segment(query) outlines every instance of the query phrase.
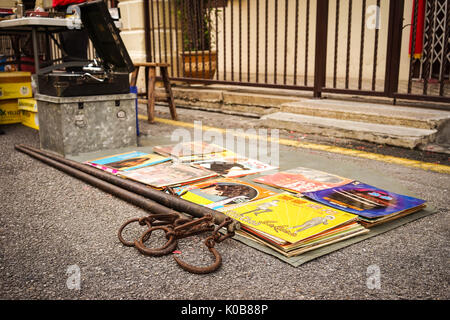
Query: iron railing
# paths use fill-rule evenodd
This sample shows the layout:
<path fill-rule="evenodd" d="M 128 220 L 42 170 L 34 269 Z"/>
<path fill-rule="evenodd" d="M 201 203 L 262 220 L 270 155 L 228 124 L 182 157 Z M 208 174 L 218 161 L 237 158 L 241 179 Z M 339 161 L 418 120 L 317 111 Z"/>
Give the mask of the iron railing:
<path fill-rule="evenodd" d="M 321 97 L 323 93 L 331 93 L 387 97 L 395 99 L 423 100 L 450 103 L 449 71 L 450 57 L 448 48 L 450 25 L 450 0 L 424 0 L 427 8 L 424 21 L 425 39 L 417 39 L 417 30 L 420 25 L 419 0 L 227 0 L 144 0 L 147 61 L 171 63 L 170 80 L 211 84 L 224 84 L 278 88 L 309 91 L 316 97 Z M 412 48 L 419 41 L 425 41 L 422 57 L 418 58 L 413 55 L 409 58 L 403 40 L 411 34 Z M 441 47 L 439 59 L 436 48 L 438 41 Z M 412 8 L 416 8 L 410 25 Z M 216 69 L 209 71 L 210 65 Z"/>
<path fill-rule="evenodd" d="M 144 5 L 147 61 L 170 63 L 169 73 L 172 81 L 178 81 L 290 89 L 310 92 L 315 97 L 320 97 L 324 94 L 343 94 L 385 97 L 395 99 L 407 99 L 450 103 L 449 75 L 450 71 L 450 0 L 232 0 L 145 0 Z M 57 46 L 58 34 L 38 47 L 47 60 L 61 59 L 61 53 Z M 423 44 L 422 56 L 408 55 L 407 41 L 411 33 L 410 45 L 414 48 L 417 42 Z M 11 45 L 4 35 L 0 40 L 6 55 L 12 55 Z M 87 55 L 92 59 L 96 55 L 91 44 Z M 423 38 L 416 37 L 423 21 Z M 117 5 L 117 1 L 111 1 L 111 8 Z M 423 5 L 424 15 L 419 14 Z"/>

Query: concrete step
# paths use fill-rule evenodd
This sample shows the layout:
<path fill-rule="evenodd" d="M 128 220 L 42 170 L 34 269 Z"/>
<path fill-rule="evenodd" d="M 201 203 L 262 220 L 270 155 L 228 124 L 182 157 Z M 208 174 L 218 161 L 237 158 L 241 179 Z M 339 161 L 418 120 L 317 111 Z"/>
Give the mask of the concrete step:
<path fill-rule="evenodd" d="M 283 112 L 278 112 L 271 114 L 261 117 L 259 125 L 265 127 L 290 130 L 303 133 L 316 134 L 333 137 L 352 139 L 413 149 L 419 145 L 425 145 L 435 140 L 437 132 L 435 129 L 424 129 L 393 125 L 379 124 L 357 121 L 336 119 Z"/>
<path fill-rule="evenodd" d="M 251 93 L 214 89 L 210 89 L 198 86 L 198 88 L 192 86 L 188 88 L 180 87 L 173 87 L 172 89 L 176 105 L 181 106 L 204 110 L 233 112 L 237 114 L 248 114 L 261 116 L 267 114 L 279 111 L 280 106 L 286 103 L 300 101 L 300 97 L 278 95 L 266 93 Z M 167 98 L 163 89 L 159 87 L 156 91 L 156 101 L 163 102 Z"/>
<path fill-rule="evenodd" d="M 411 107 L 387 105 L 372 103 L 323 99 L 322 100 L 314 99 L 302 99 L 300 101 L 285 103 L 280 106 L 280 111 L 282 112 L 337 119 L 367 122 L 373 123 L 425 129 L 437 129 L 446 122 L 450 121 L 450 111 Z"/>
<path fill-rule="evenodd" d="M 358 100 L 352 97 L 344 100 L 336 98 L 314 99 L 290 90 L 278 90 L 263 88 L 238 88 L 234 86 L 204 85 L 192 85 L 188 86 L 174 86 L 173 91 L 176 105 L 184 108 L 225 113 L 256 118 L 262 117 L 260 123 L 267 123 L 274 128 L 286 129 L 313 134 L 320 134 L 335 137 L 343 137 L 411 148 L 418 146 L 422 148 L 428 145 L 437 151 L 436 147 L 450 152 L 450 111 L 446 110 L 433 109 L 434 106 L 419 103 L 395 106 L 390 103 L 371 99 Z M 164 102 L 164 89 L 160 88 L 157 91 L 157 100 Z"/>

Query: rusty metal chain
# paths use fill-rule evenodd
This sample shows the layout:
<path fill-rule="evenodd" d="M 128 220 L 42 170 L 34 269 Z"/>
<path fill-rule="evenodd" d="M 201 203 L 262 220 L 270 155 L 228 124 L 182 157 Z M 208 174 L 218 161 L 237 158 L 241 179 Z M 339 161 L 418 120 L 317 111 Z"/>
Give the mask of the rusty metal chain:
<path fill-rule="evenodd" d="M 186 238 L 195 235 L 201 234 L 205 232 L 212 231 L 211 235 L 207 237 L 204 243 L 213 255 L 215 260 L 210 266 L 204 267 L 193 266 L 174 256 L 176 262 L 182 269 L 195 274 L 205 274 L 213 272 L 220 268 L 222 261 L 221 255 L 214 247 L 216 243 L 219 243 L 234 235 L 234 231 L 228 230 L 228 227 L 233 220 L 231 218 L 227 218 L 215 228 L 213 216 L 208 214 L 200 218 L 194 219 L 186 217 L 180 214 L 151 214 L 145 217 L 131 219 L 127 221 L 119 228 L 118 235 L 119 239 L 123 245 L 130 247 L 134 247 L 143 254 L 151 256 L 162 256 L 170 254 L 177 248 L 179 239 Z M 132 223 L 136 223 L 136 221 L 139 225 L 147 227 L 146 231 L 136 240 L 132 242 L 124 239 L 122 235 L 125 228 Z M 149 240 L 154 230 L 163 230 L 167 240 L 164 245 L 158 248 L 151 248 L 145 245 Z M 227 227 L 227 233 L 223 235 L 218 230 Z"/>

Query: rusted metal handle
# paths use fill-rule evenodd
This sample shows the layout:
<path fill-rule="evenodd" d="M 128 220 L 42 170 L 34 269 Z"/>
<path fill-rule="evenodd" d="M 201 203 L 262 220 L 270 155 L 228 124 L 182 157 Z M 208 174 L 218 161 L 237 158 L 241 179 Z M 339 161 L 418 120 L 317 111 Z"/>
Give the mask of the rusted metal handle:
<path fill-rule="evenodd" d="M 215 261 L 210 265 L 206 267 L 203 267 L 193 266 L 183 261 L 179 258 L 175 256 L 174 255 L 174 259 L 179 266 L 186 271 L 196 274 L 206 274 L 211 273 L 215 271 L 220 268 L 222 264 L 222 260 L 221 256 L 217 250 L 213 247 L 208 247 L 209 251 L 214 255 Z"/>
<path fill-rule="evenodd" d="M 151 228 L 151 225 L 148 219 L 138 218 L 134 218 L 125 222 L 119 229 L 118 233 L 118 237 L 122 244 L 128 247 L 133 247 L 134 245 L 134 241 L 132 242 L 127 241 L 123 238 L 122 234 L 124 229 L 130 224 L 138 221 L 141 226 L 143 221 L 148 227 L 149 228 Z"/>
<path fill-rule="evenodd" d="M 161 256 L 166 255 L 172 252 L 176 249 L 177 245 L 177 238 L 173 235 L 169 236 L 166 243 L 162 247 L 158 248 L 149 248 L 144 245 L 145 239 L 148 239 L 151 233 L 156 230 L 163 230 L 166 234 L 173 230 L 166 226 L 156 226 L 150 228 L 142 235 L 140 239 L 134 242 L 134 246 L 142 253 L 146 255 L 153 256 Z"/>

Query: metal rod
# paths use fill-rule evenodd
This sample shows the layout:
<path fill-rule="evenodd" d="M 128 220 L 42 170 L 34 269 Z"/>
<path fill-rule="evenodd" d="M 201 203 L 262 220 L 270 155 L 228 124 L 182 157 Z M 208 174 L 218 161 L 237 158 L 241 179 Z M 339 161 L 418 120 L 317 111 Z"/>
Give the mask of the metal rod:
<path fill-rule="evenodd" d="M 412 94 L 408 94 L 394 93 L 393 96 L 395 98 L 402 99 L 417 100 L 431 102 L 437 102 L 450 104 L 450 97 L 446 96 L 425 95 Z M 440 105 L 442 106 L 437 106 L 433 108 L 441 109 L 450 110 L 450 106 L 446 105 Z"/>
<path fill-rule="evenodd" d="M 299 25 L 299 12 L 298 14 L 299 6 L 299 0 L 296 0 L 295 7 L 295 34 L 294 38 L 295 42 L 294 47 L 294 77 L 293 75 L 294 80 L 293 84 L 296 85 L 297 83 L 297 78 L 298 58 L 298 37 L 299 29 L 298 31 Z"/>
<path fill-rule="evenodd" d="M 149 1 L 144 1 L 143 5 L 144 15 L 144 21 L 145 39 L 144 37 L 145 45 L 146 61 L 150 61 L 152 60 L 151 47 L 151 39 L 149 39 L 150 35 L 150 15 L 149 11 L 150 9 L 150 5 Z"/>
<path fill-rule="evenodd" d="M 200 1 L 199 3 L 198 14 L 202 17 L 199 22 L 201 22 L 199 26 L 201 38 L 200 36 L 201 59 L 202 61 L 202 78 L 205 78 L 205 52 L 206 48 L 205 33 L 205 21 L 206 17 L 203 16 L 206 14 L 206 10 L 204 7 L 204 1 Z M 208 19 L 209 21 L 209 16 Z"/>
<path fill-rule="evenodd" d="M 259 46 L 260 48 L 259 42 L 260 18 L 259 20 L 260 8 L 260 0 L 256 0 L 256 45 L 256 78 L 255 82 L 258 83 L 259 81 Z"/>
<path fill-rule="evenodd" d="M 207 84 L 231 84 L 240 86 L 259 87 L 273 88 L 288 89 L 298 90 L 313 91 L 314 88 L 311 86 L 286 85 L 280 84 L 264 83 L 242 82 L 234 81 L 232 82 L 223 80 L 207 79 L 202 79 L 202 83 Z M 172 81 L 189 82 L 197 82 L 198 84 L 198 79 L 186 78 L 176 77 L 178 78 L 171 78 Z"/>
<path fill-rule="evenodd" d="M 178 29 L 179 31 L 178 24 L 178 15 L 179 11 L 178 6 L 178 1 L 174 1 L 174 13 L 175 33 L 175 42 L 177 56 L 175 60 L 176 60 L 177 71 L 175 75 L 180 76 L 180 62 L 178 58 L 178 54 L 180 53 L 179 42 L 179 34 Z M 174 76 L 172 73 L 172 77 Z M 172 68 L 173 70 L 173 65 Z"/>
<path fill-rule="evenodd" d="M 151 35 L 152 41 L 152 47 L 153 53 L 152 60 L 148 60 L 150 61 L 154 60 L 152 61 L 156 62 L 156 42 L 155 29 L 155 25 L 154 16 L 155 18 L 154 11 L 154 1 L 152 0 L 150 5 L 151 13 L 150 11 L 151 17 L 151 27 L 152 31 Z M 146 79 L 146 84 L 148 80 L 149 79 Z"/>
<path fill-rule="evenodd" d="M 309 39 L 310 11 L 310 0 L 307 0 L 306 7 L 306 19 L 305 38 L 305 59 L 304 74 L 305 72 L 304 81 L 304 85 L 307 86 L 308 84 L 308 68 L 309 46 Z"/>
<path fill-rule="evenodd" d="M 251 35 L 250 28 L 250 1 L 247 1 L 247 82 L 250 82 L 250 74 L 251 68 L 250 70 L 251 53 L 251 49 L 250 51 L 251 46 L 251 42 L 250 33 Z"/>
<path fill-rule="evenodd" d="M 278 0 L 275 0 L 274 4 L 275 8 L 274 17 L 274 70 L 274 82 L 276 85 L 277 81 L 277 60 L 278 46 L 277 48 L 278 42 Z"/>
<path fill-rule="evenodd" d="M 450 33 L 450 5 L 447 1 L 446 7 L 447 6 L 446 18 L 444 37 L 444 51 L 442 52 L 446 53 L 449 52 L 449 41 L 448 41 Z M 440 74 L 440 76 L 439 95 L 442 96 L 444 95 L 445 77 L 445 73 L 447 70 L 448 59 L 444 56 L 444 57 Z"/>
<path fill-rule="evenodd" d="M 316 16 L 316 20 L 323 19 L 323 22 L 316 26 L 316 44 L 315 48 L 316 52 L 314 78 L 314 98 L 321 98 L 321 94 L 322 90 L 325 86 L 326 80 L 326 70 L 327 48 L 328 15 L 329 0 L 317 0 Z"/>
<path fill-rule="evenodd" d="M 239 6 L 238 14 L 239 36 L 239 47 L 238 45 L 239 53 L 239 61 L 238 65 L 239 71 L 238 78 L 241 83 L 242 79 L 242 0 L 239 0 L 238 4 Z"/>
<path fill-rule="evenodd" d="M 183 43 L 184 41 L 184 37 L 188 38 L 187 42 L 189 45 L 189 52 L 188 56 L 189 62 L 189 72 L 192 78 L 192 63 L 193 63 L 191 54 L 192 50 L 192 44 L 191 33 L 189 23 L 187 20 L 189 17 L 189 11 L 187 1 L 182 1 L 183 7 L 183 12 L 185 28 L 186 33 L 184 34 L 183 35 Z M 188 48 L 184 48 L 185 51 Z"/>
<path fill-rule="evenodd" d="M 176 213 L 174 210 L 159 204 L 153 201 L 131 192 L 123 189 L 106 181 L 67 165 L 37 152 L 35 152 L 22 145 L 16 145 L 15 149 L 41 161 L 76 178 L 88 183 L 106 192 L 114 195 L 143 209 L 148 210 L 155 214 L 172 214 Z"/>
<path fill-rule="evenodd" d="M 207 10 L 208 18 L 208 44 L 209 50 L 208 61 L 209 65 L 208 72 L 208 78 L 213 78 L 214 74 L 212 74 L 212 69 L 213 71 L 212 64 L 212 60 L 211 56 L 213 48 L 212 47 L 213 43 L 212 38 L 213 40 L 212 27 L 211 22 L 212 18 L 211 16 L 212 10 L 213 12 L 212 7 L 211 0 L 208 0 L 208 6 Z"/>
<path fill-rule="evenodd" d="M 227 54 L 226 47 L 227 49 L 226 41 L 227 43 L 226 31 L 227 27 L 226 18 L 226 14 L 227 8 L 224 7 L 223 12 L 222 18 L 223 18 L 223 42 L 223 80 L 226 80 L 227 78 L 227 57 L 226 52 Z"/>
<path fill-rule="evenodd" d="M 71 175 L 105 191 L 115 195 L 140 207 L 156 213 L 168 213 L 181 212 L 186 213 L 195 217 L 202 217 L 207 214 L 211 214 L 214 218 L 215 223 L 220 224 L 228 217 L 222 213 L 163 192 L 158 190 L 153 189 L 139 183 L 118 177 L 90 166 L 44 151 L 29 146 L 21 145 L 15 145 L 16 149 L 33 157 L 47 164 Z M 234 230 L 239 227 L 239 223 L 234 221 L 231 225 Z"/>
<path fill-rule="evenodd" d="M 289 11 L 288 0 L 286 0 L 285 3 L 285 20 L 284 41 L 284 61 L 283 80 L 283 84 L 286 84 L 287 82 L 287 64 L 288 44 L 288 25 L 289 19 L 288 21 Z"/>
<path fill-rule="evenodd" d="M 231 80 L 234 81 L 234 7 L 233 5 L 234 1 L 232 1 L 230 2 L 231 6 L 231 20 L 230 25 L 231 29 L 230 33 L 231 39 Z"/>
<path fill-rule="evenodd" d="M 182 17 L 185 17 L 184 2 L 180 2 L 180 7 L 178 10 L 180 11 L 180 15 L 181 37 L 181 42 L 182 62 L 182 69 L 181 67 L 183 77 L 186 77 L 186 70 L 187 72 L 186 64 L 185 51 L 186 47 L 185 40 L 185 32 L 186 28 L 184 18 Z M 177 1 L 174 2 L 177 3 Z"/>
<path fill-rule="evenodd" d="M 158 30 L 158 41 L 159 57 L 159 61 L 160 63 L 162 62 L 162 58 L 161 41 L 161 29 L 160 18 L 159 1 L 158 2 L 156 7 L 156 11 L 157 19 L 156 19 Z"/>
<path fill-rule="evenodd" d="M 267 84 L 268 70 L 268 23 L 268 0 L 266 0 L 265 3 L 265 46 L 265 62 L 264 60 L 265 66 L 264 83 Z"/>
<path fill-rule="evenodd" d="M 338 40 L 339 34 L 339 27 L 340 7 L 340 0 L 336 0 L 336 8 L 335 25 L 334 46 L 334 57 L 333 78 L 333 88 L 336 88 L 337 84 L 337 66 L 338 54 L 338 50 L 339 38 Z"/>
<path fill-rule="evenodd" d="M 347 48 L 346 55 L 347 53 L 346 60 L 346 69 L 345 84 L 345 88 L 348 89 L 349 87 L 349 82 L 350 62 L 350 57 L 351 39 L 352 19 L 352 10 L 353 4 L 352 0 L 349 0 L 348 17 L 347 41 Z"/>
<path fill-rule="evenodd" d="M 214 9 L 215 15 L 215 42 L 216 60 L 216 78 L 218 81 L 219 77 L 219 72 L 220 72 L 219 68 L 218 53 L 219 55 L 218 44 L 219 39 L 218 34 L 218 10 L 218 0 L 214 0 L 215 6 L 215 11 Z M 222 9 L 225 10 L 225 9 L 226 8 Z"/>
<path fill-rule="evenodd" d="M 174 76 L 174 63 L 173 59 L 174 55 L 173 50 L 173 37 L 172 32 L 173 34 L 172 21 L 172 17 L 173 13 L 171 5 L 171 0 L 169 0 L 168 2 L 168 6 L 169 26 L 169 37 L 170 57 L 170 62 L 171 76 Z M 175 17 L 176 15 L 176 10 L 175 12 Z"/>
<path fill-rule="evenodd" d="M 430 13 L 433 13 L 433 18 L 429 16 L 432 14 L 427 15 L 426 20 L 425 19 L 427 27 L 428 25 L 427 35 L 427 39 L 428 39 L 426 47 L 425 70 L 424 82 L 423 89 L 423 95 L 427 95 L 428 91 L 428 83 L 431 78 L 432 74 L 432 61 L 431 63 L 432 55 L 431 53 L 432 49 L 432 42 L 431 40 L 434 33 L 434 30 L 432 21 L 435 19 L 434 15 L 435 7 L 434 9 L 435 1 L 431 1 L 430 5 L 431 5 Z"/>
<path fill-rule="evenodd" d="M 413 67 L 415 58 L 415 52 L 417 36 L 416 34 L 417 30 L 418 17 L 419 1 L 420 0 L 414 0 L 414 12 L 413 19 L 412 32 L 412 36 L 410 54 L 409 76 L 408 80 L 408 84 L 407 93 L 411 94 L 412 90 L 412 81 L 414 69 Z"/>
<path fill-rule="evenodd" d="M 426 36 L 427 40 L 426 44 L 422 53 L 424 59 L 423 60 L 423 95 L 426 95 L 428 90 L 428 81 L 430 77 L 431 73 L 431 65 L 430 60 L 432 56 L 430 51 L 431 47 L 431 36 L 432 26 L 430 14 L 434 11 L 430 9 L 430 12 L 427 12 L 427 9 L 425 9 L 426 13 L 425 14 L 424 29 Z M 430 4 L 426 4 L 427 8 Z"/>
<path fill-rule="evenodd" d="M 382 0 L 377 0 L 376 24 L 375 30 L 374 51 L 374 60 L 373 64 L 372 81 L 372 90 L 375 91 L 376 89 L 376 78 L 377 74 L 378 58 L 379 37 L 380 19 L 380 10 L 381 12 L 380 1 Z"/>
<path fill-rule="evenodd" d="M 192 21 L 192 30 L 191 30 L 194 40 L 193 44 L 194 46 L 195 56 L 194 54 L 195 60 L 195 74 L 198 75 L 199 71 L 199 52 L 198 54 L 199 49 L 199 45 L 201 45 L 199 37 L 199 29 L 198 20 L 194 17 L 198 17 L 200 13 L 197 1 L 193 1 L 192 4 L 193 4 L 192 9 L 190 9 L 189 2 L 190 1 L 186 1 L 188 4 L 189 19 Z M 201 19 L 201 24 L 203 23 L 203 19 Z M 201 36 L 203 39 L 203 33 Z M 198 76 L 193 76 L 196 77 Z"/>
<path fill-rule="evenodd" d="M 391 97 L 398 91 L 401 45 L 403 22 L 404 0 L 398 0 L 389 2 L 389 15 L 388 36 L 386 53 L 385 82 L 384 92 L 386 96 Z"/>
<path fill-rule="evenodd" d="M 361 32 L 360 51 L 359 72 L 358 85 L 358 89 L 361 90 L 362 88 L 363 66 L 364 54 L 365 36 L 366 18 L 365 20 L 366 12 L 366 0 L 363 0 L 362 4 L 361 21 Z"/>

